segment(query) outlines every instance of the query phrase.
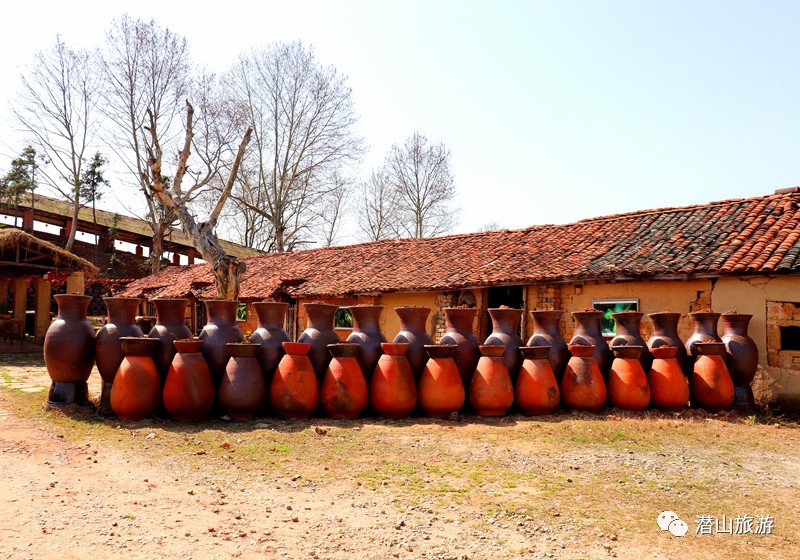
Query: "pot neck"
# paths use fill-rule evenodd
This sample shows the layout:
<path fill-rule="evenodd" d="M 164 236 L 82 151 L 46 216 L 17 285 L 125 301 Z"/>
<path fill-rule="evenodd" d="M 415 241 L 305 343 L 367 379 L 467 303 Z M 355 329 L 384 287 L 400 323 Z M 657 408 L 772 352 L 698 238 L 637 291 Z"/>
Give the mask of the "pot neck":
<path fill-rule="evenodd" d="M 616 335 L 631 336 L 637 337 L 641 336 L 640 329 L 641 319 L 643 315 L 642 313 L 616 313 L 612 315 L 616 324 Z"/>
<path fill-rule="evenodd" d="M 260 302 L 252 304 L 258 317 L 258 327 L 266 329 L 275 329 L 283 328 L 285 319 L 286 312 L 289 306 L 287 303 L 277 302 Z"/>
<path fill-rule="evenodd" d="M 58 305 L 58 318 L 68 321 L 81 321 L 86 319 L 88 306 L 92 298 L 88 296 L 68 294 L 64 294 L 54 296 Z"/>
<path fill-rule="evenodd" d="M 555 334 L 559 333 L 559 324 L 563 311 L 554 310 L 552 311 L 531 311 L 530 314 L 532 318 L 534 333 L 541 332 L 551 334 Z"/>
<path fill-rule="evenodd" d="M 107 309 L 107 322 L 116 325 L 121 325 L 123 324 L 130 325 L 134 324 L 136 314 L 140 301 L 138 298 L 104 298 Z"/>
<path fill-rule="evenodd" d="M 722 326 L 725 333 L 744 335 L 747 335 L 749 324 L 753 316 L 749 314 L 723 314 L 721 317 Z"/>
<path fill-rule="evenodd" d="M 205 303 L 208 314 L 208 323 L 220 326 L 234 326 L 236 317 L 236 310 L 239 302 L 226 300 L 206 300 Z"/>
<path fill-rule="evenodd" d="M 473 308 L 445 308 L 446 326 L 447 330 L 452 330 L 460 332 L 472 332 L 474 320 L 477 310 Z"/>
<path fill-rule="evenodd" d="M 719 313 L 707 312 L 698 312 L 689 314 L 693 322 L 693 326 L 694 332 L 705 333 L 712 333 L 715 337 L 717 334 L 717 326 L 720 315 Z"/>
<path fill-rule="evenodd" d="M 353 331 L 358 331 L 367 333 L 380 332 L 380 317 L 383 307 L 381 306 L 353 306 L 349 308 L 353 318 Z"/>
<path fill-rule="evenodd" d="M 165 299 L 161 300 L 152 300 L 156 310 L 157 320 L 157 324 L 181 324 L 185 322 L 185 312 L 190 300 L 182 299 Z"/>
<path fill-rule="evenodd" d="M 335 313 L 338 309 L 338 306 L 326 304 L 305 304 L 304 307 L 306 312 L 307 328 L 313 328 L 322 331 L 329 330 L 333 330 L 334 326 Z"/>
<path fill-rule="evenodd" d="M 602 312 L 577 312 L 573 314 L 576 322 L 575 335 L 580 335 L 596 337 L 603 337 L 600 328 L 600 321 L 602 316 Z"/>
<path fill-rule="evenodd" d="M 520 309 L 490 309 L 489 312 L 492 322 L 492 327 L 493 331 L 511 335 L 516 335 L 517 331 L 523 311 Z"/>
<path fill-rule="evenodd" d="M 682 314 L 678 313 L 654 313 L 649 315 L 654 328 L 653 335 L 656 336 L 662 335 L 677 336 L 678 323 Z"/>
<path fill-rule="evenodd" d="M 401 323 L 401 330 L 405 330 L 411 332 L 421 332 L 426 331 L 426 322 L 430 312 L 430 308 L 418 307 L 399 307 L 395 309 Z"/>

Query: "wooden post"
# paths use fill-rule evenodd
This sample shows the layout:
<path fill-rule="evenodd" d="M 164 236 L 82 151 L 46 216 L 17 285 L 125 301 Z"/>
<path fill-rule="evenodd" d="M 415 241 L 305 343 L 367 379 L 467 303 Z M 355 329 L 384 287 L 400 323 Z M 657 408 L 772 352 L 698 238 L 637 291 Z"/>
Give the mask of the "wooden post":
<path fill-rule="evenodd" d="M 35 333 L 37 342 L 43 342 L 47 330 L 50 326 L 51 290 L 51 283 L 43 278 L 39 277 L 36 281 L 35 326 L 36 324 Z"/>
<path fill-rule="evenodd" d="M 23 210 L 22 221 L 22 227 L 23 231 L 25 231 L 29 233 L 33 233 L 33 210 L 28 208 Z"/>
<path fill-rule="evenodd" d="M 84 273 L 81 271 L 75 271 L 70 274 L 67 279 L 66 286 L 66 290 L 67 294 L 75 294 L 84 295 L 85 291 L 85 282 Z"/>
<path fill-rule="evenodd" d="M 13 321 L 22 321 L 22 327 L 24 331 L 24 323 L 26 314 L 27 300 L 27 290 L 28 278 L 14 278 L 14 285 L 13 308 Z"/>
<path fill-rule="evenodd" d="M 8 295 L 9 283 L 7 279 L 0 279 L 0 304 L 7 302 Z"/>

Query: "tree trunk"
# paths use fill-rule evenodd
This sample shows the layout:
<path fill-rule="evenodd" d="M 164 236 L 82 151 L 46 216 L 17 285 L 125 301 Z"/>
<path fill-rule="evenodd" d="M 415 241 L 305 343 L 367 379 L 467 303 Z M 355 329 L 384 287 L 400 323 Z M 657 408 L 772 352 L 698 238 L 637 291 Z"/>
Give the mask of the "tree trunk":
<path fill-rule="evenodd" d="M 71 251 L 74 244 L 75 239 L 76 235 L 79 211 L 80 207 L 80 198 L 76 195 L 73 206 L 72 220 L 70 230 L 68 234 L 68 238 L 64 248 L 68 251 Z"/>
<path fill-rule="evenodd" d="M 156 228 L 157 230 L 154 234 L 150 255 L 151 263 L 151 273 L 154 274 L 160 271 L 161 267 L 161 260 L 163 253 L 163 229 L 162 224 L 158 224 Z"/>

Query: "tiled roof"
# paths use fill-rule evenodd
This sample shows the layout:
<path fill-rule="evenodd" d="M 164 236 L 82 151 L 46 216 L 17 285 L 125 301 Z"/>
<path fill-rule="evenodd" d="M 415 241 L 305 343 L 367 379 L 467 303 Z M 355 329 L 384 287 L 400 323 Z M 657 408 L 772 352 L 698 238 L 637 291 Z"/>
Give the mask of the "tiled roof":
<path fill-rule="evenodd" d="M 431 238 L 392 240 L 249 257 L 241 291 L 242 299 L 272 297 L 280 293 L 306 297 L 405 291 L 419 291 L 551 281 L 664 276 L 746 274 L 800 272 L 800 187 L 779 194 L 676 208 L 655 209 L 589 219 L 563 225 L 540 225 L 518 230 L 502 230 Z M 213 296 L 212 277 L 206 263 L 188 267 L 175 267 L 131 283 L 125 292 L 129 295 L 176 297 L 193 293 L 204 298 Z"/>

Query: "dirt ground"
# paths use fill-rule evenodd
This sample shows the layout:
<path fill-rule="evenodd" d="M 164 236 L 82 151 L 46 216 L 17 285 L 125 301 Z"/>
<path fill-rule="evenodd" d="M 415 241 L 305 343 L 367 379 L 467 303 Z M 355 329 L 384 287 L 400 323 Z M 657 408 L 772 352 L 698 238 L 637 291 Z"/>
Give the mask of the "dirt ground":
<path fill-rule="evenodd" d="M 630 414 L 609 410 L 597 416 L 564 412 L 535 420 L 517 416 L 485 421 L 468 415 L 458 422 L 423 419 L 338 421 L 320 418 L 304 421 L 261 419 L 243 424 L 217 420 L 185 425 L 166 420 L 126 422 L 99 417 L 86 407 L 45 412 L 41 364 L 0 359 L 0 558 L 162 558 L 465 559 L 514 558 L 727 559 L 800 557 L 800 530 L 796 522 L 800 493 L 800 432 L 796 423 L 783 419 L 698 412 Z M 697 516 L 771 515 L 775 520 L 771 534 L 696 534 Z M 688 523 L 689 533 L 683 539 L 658 530 L 655 517 L 663 510 L 674 510 Z"/>

